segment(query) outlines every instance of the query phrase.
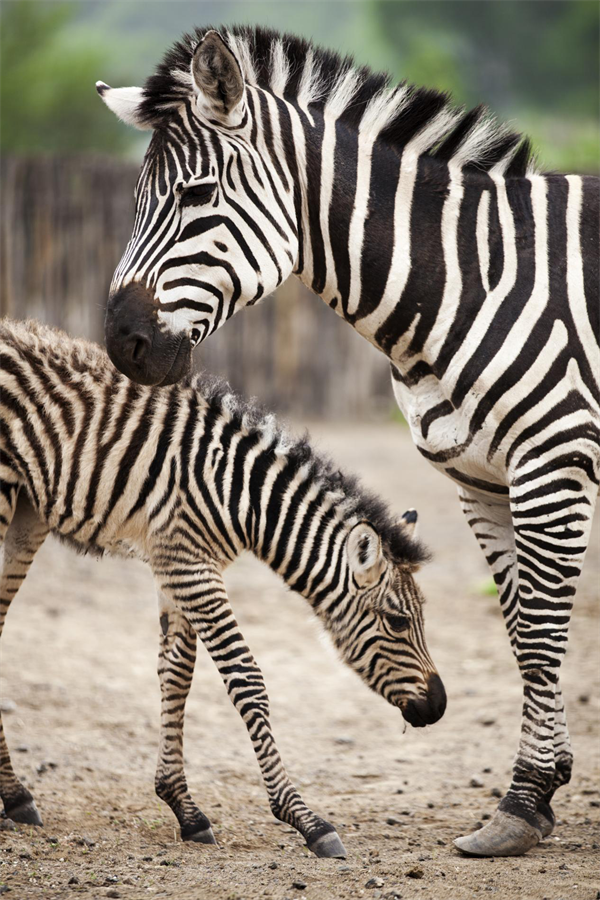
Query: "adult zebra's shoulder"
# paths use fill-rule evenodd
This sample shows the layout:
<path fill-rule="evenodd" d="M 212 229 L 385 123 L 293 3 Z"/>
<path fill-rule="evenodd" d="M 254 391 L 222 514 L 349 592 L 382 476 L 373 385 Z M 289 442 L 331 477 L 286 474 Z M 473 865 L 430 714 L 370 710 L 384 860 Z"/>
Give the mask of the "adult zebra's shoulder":
<path fill-rule="evenodd" d="M 0 571 L 0 632 L 9 606 L 47 534 L 52 532 L 83 550 L 135 554 L 149 561 L 159 588 L 161 639 L 159 666 L 162 699 L 161 740 L 155 788 L 177 815 L 184 839 L 214 842 L 209 822 L 190 797 L 183 769 L 182 737 L 184 708 L 193 673 L 197 633 L 208 649 L 249 732 L 274 814 L 300 831 L 317 856 L 340 856 L 346 853 L 333 827 L 306 807 L 282 765 L 270 727 L 268 698 L 260 670 L 240 633 L 222 581 L 222 571 L 244 548 L 252 551 L 309 601 L 344 659 L 369 687 L 400 709 L 406 720 L 418 727 L 437 721 L 445 710 L 445 691 L 425 645 L 421 596 L 412 574 L 427 555 L 414 537 L 415 511 L 394 521 L 383 503 L 313 450 L 307 439 L 293 439 L 278 427 L 274 419 L 232 395 L 225 384 L 201 378 L 166 388 L 140 387 L 116 372 L 101 348 L 37 324 L 0 321 L 0 544 L 4 547 Z M 41 825 L 32 797 L 13 772 L 0 721 L 0 794 L 8 817 Z"/>
<path fill-rule="evenodd" d="M 524 683 L 522 736 L 510 790 L 484 832 L 457 841 L 466 852 L 492 855 L 525 852 L 553 827 L 550 798 L 570 776 L 572 759 L 558 677 L 577 577 L 582 565 L 600 478 L 600 380 L 598 272 L 599 179 L 536 172 L 528 142 L 491 119 L 485 110 L 457 111 L 443 93 L 398 84 L 301 39 L 260 29 L 236 28 L 222 33 L 200 28 L 177 43 L 142 89 L 97 87 L 103 99 L 125 122 L 154 132 L 138 181 L 135 230 L 113 279 L 106 320 L 107 348 L 116 365 L 138 383 L 171 383 L 189 367 L 190 350 L 238 310 L 270 293 L 292 271 L 392 361 L 395 392 L 420 452 L 459 485 L 462 506 L 494 574 L 507 627 Z"/>

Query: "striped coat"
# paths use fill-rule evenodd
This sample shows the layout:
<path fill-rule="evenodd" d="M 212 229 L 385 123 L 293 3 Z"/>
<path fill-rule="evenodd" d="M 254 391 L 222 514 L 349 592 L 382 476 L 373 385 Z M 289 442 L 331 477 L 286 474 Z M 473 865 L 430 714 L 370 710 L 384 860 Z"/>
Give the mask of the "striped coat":
<path fill-rule="evenodd" d="M 445 708 L 444 688 L 425 646 L 421 595 L 412 575 L 425 556 L 414 536 L 415 511 L 393 520 L 384 504 L 314 452 L 306 439 L 297 440 L 282 432 L 273 419 L 233 396 L 224 385 L 202 378 L 167 388 L 140 387 L 118 373 L 100 348 L 33 323 L 0 321 L 0 540 L 4 548 L 0 570 L 0 626 L 36 552 L 49 531 L 83 551 L 135 555 L 149 562 L 158 586 L 161 633 L 159 672 L 162 698 L 161 739 L 155 789 L 177 815 L 183 839 L 214 843 L 210 822 L 191 799 L 184 775 L 182 738 L 184 709 L 193 674 L 197 634 L 206 646 L 248 731 L 260 766 L 273 814 L 297 829 L 318 856 L 343 856 L 345 852 L 333 826 L 307 808 L 284 769 L 270 728 L 268 698 L 262 674 L 240 632 L 223 584 L 222 570 L 244 550 L 250 550 L 307 599 L 344 659 L 371 689 L 389 700 L 413 726 L 421 727 L 440 718 Z M 0 792 L 7 815 L 16 821 L 42 824 L 31 795 L 14 774 L 4 736 L 0 728 Z"/>
<path fill-rule="evenodd" d="M 598 282 L 598 178 L 538 173 L 527 141 L 495 122 L 483 109 L 457 110 L 442 93 L 390 81 L 301 39 L 260 29 L 236 28 L 222 33 L 200 28 L 173 47 L 143 88 L 97 88 L 106 104 L 128 124 L 154 131 L 137 186 L 136 219 L 132 238 L 115 273 L 106 318 L 107 349 L 116 365 L 138 383 L 176 382 L 189 367 L 190 351 L 238 310 L 263 298 L 293 272 L 391 361 L 395 394 L 420 452 L 458 485 L 461 505 L 494 575 L 510 640 L 523 681 L 522 733 L 511 785 L 494 818 L 481 833 L 457 840 L 464 852 L 488 855 L 523 853 L 553 829 L 551 801 L 556 789 L 570 779 L 572 758 L 559 679 L 571 607 L 588 540 L 600 476 L 600 378 Z"/>

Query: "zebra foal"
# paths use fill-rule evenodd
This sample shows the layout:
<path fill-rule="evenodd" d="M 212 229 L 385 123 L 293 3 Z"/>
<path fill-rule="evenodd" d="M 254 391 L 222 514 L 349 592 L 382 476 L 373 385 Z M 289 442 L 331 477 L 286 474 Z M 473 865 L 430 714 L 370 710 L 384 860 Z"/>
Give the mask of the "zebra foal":
<path fill-rule="evenodd" d="M 184 707 L 192 679 L 197 635 L 207 648 L 250 735 L 274 815 L 297 829 L 317 856 L 345 856 L 345 850 L 333 827 L 306 807 L 283 767 L 270 727 L 268 698 L 262 675 L 239 630 L 224 587 L 222 571 L 242 550 L 250 550 L 307 599 L 347 664 L 416 727 L 437 721 L 445 710 L 445 691 L 425 645 L 421 596 L 412 574 L 426 556 L 412 534 L 417 515 L 412 510 L 395 522 L 383 504 L 313 451 L 306 440 L 292 440 L 278 429 L 272 416 L 264 417 L 216 383 L 200 379 L 165 388 L 137 386 L 116 371 L 100 348 L 39 324 L 0 321 L 0 540 L 4 546 L 0 575 L 0 632 L 9 606 L 49 531 L 83 550 L 136 555 L 149 562 L 158 587 L 160 617 L 161 738 L 155 788 L 177 816 L 184 839 L 215 843 L 209 821 L 190 797 L 184 773 L 182 743 Z M 0 791 L 6 814 L 16 821 L 41 824 L 32 796 L 14 774 L 0 721 Z"/>

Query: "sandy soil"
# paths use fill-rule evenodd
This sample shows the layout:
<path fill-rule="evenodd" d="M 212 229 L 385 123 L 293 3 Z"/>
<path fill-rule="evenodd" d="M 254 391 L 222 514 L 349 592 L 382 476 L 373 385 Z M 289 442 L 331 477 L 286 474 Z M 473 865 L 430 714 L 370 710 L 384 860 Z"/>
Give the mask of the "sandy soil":
<path fill-rule="evenodd" d="M 322 446 L 388 498 L 399 513 L 413 505 L 420 510 L 422 535 L 436 555 L 419 577 L 428 600 L 426 612 L 429 647 L 447 687 L 449 702 L 445 718 L 431 729 L 404 731 L 401 715 L 366 689 L 321 638 L 303 599 L 290 593 L 269 570 L 248 556 L 237 561 L 227 575 L 231 598 L 248 641 L 264 671 L 271 698 L 273 724 L 283 758 L 308 804 L 336 824 L 348 851 L 348 860 L 320 860 L 308 855 L 299 835 L 272 819 L 248 738 L 206 654 L 201 649 L 187 715 L 186 754 L 190 789 L 212 821 L 219 848 L 182 844 L 171 811 L 153 795 L 159 702 L 155 663 L 158 627 L 150 573 L 141 563 L 81 558 L 50 539 L 44 547 L 10 613 L 4 637 L 0 695 L 17 704 L 4 718 L 16 768 L 34 793 L 46 827 L 0 833 L 0 887 L 11 898 L 169 897 L 199 900 L 371 898 L 470 898 L 474 895 L 556 900 L 597 898 L 600 805 L 598 571 L 598 527 L 582 578 L 563 680 L 576 759 L 573 782 L 559 793 L 555 807 L 560 821 L 553 837 L 520 859 L 465 859 L 452 847 L 452 838 L 471 829 L 496 808 L 495 790 L 507 788 L 519 730 L 521 689 L 495 599 L 481 591 L 488 571 L 456 503 L 454 487 L 422 461 L 402 427 L 390 426 L 319 426 L 312 429 Z M 474 775 L 483 786 L 470 786 Z"/>

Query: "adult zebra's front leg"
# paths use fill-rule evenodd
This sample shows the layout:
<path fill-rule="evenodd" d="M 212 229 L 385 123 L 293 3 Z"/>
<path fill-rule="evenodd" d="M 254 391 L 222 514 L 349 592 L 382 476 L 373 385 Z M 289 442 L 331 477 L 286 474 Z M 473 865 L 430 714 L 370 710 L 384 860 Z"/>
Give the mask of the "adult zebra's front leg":
<path fill-rule="evenodd" d="M 154 569 L 162 591 L 180 610 L 203 642 L 217 667 L 232 701 L 246 725 L 256 754 L 272 811 L 276 818 L 296 828 L 306 840 L 308 846 L 317 856 L 345 858 L 345 850 L 333 826 L 318 816 L 306 806 L 283 766 L 270 726 L 268 697 L 262 674 L 243 638 L 229 602 L 221 575 L 217 568 L 208 564 L 201 568 L 188 566 L 179 561 L 173 575 L 165 564 L 158 561 Z"/>
<path fill-rule="evenodd" d="M 572 760 L 558 676 L 567 641 L 567 633 L 573 598 L 588 542 L 598 485 L 590 462 L 582 470 L 575 456 L 574 465 L 562 468 L 541 465 L 516 477 L 510 492 L 510 510 L 513 528 L 514 554 L 511 550 L 508 526 L 504 526 L 504 549 L 500 544 L 502 527 L 496 514 L 496 532 L 490 517 L 478 516 L 476 505 L 470 497 L 471 524 L 483 547 L 498 584 L 507 626 L 524 685 L 523 713 L 520 746 L 514 766 L 511 786 L 490 823 L 478 831 L 454 842 L 464 852 L 479 855 L 521 855 L 552 829 L 553 817 L 549 804 L 555 789 L 569 780 Z"/>
<path fill-rule="evenodd" d="M 209 820 L 200 810 L 190 795 L 184 770 L 183 749 L 183 738 L 185 707 L 192 681 L 196 655 L 196 633 L 178 607 L 160 591 L 159 595 L 160 641 L 158 663 L 158 671 L 161 693 L 161 716 L 159 749 L 155 781 L 156 794 L 168 804 L 178 820 L 182 840 L 207 844 L 216 844 Z"/>
<path fill-rule="evenodd" d="M 463 512 L 480 546 L 492 573 L 498 593 L 500 605 L 513 653 L 517 656 L 517 628 L 519 605 L 519 583 L 516 544 L 509 501 L 493 500 L 487 496 L 460 486 L 459 498 Z M 549 803 L 554 791 L 570 779 L 572 757 L 562 695 L 557 683 L 554 731 L 555 777 L 551 790 L 537 805 L 537 826 L 543 839 L 553 832 L 555 817 Z M 460 848 L 470 838 L 458 838 L 457 844 Z"/>

